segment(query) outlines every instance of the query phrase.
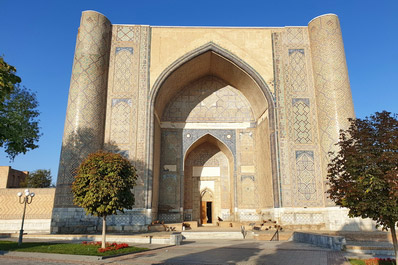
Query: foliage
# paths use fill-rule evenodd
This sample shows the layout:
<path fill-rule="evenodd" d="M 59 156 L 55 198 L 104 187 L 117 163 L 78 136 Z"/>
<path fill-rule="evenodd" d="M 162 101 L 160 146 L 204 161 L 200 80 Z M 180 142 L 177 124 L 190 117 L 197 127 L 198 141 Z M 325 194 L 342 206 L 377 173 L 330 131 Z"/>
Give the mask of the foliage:
<path fill-rule="evenodd" d="M 373 259 L 368 259 L 364 260 L 360 259 L 349 259 L 350 264 L 355 265 L 395 265 L 395 259 L 387 258 L 371 258 Z"/>
<path fill-rule="evenodd" d="M 20 248 L 17 242 L 5 241 L 0 241 L 0 250 L 5 251 L 31 252 L 44 253 L 49 253 L 68 254 L 79 255 L 102 256 L 109 256 L 126 253 L 140 252 L 148 249 L 146 248 L 140 248 L 132 246 L 129 246 L 125 248 L 121 248 L 105 252 L 99 252 L 100 244 L 90 244 L 68 243 L 57 243 L 35 242 L 24 242 Z"/>
<path fill-rule="evenodd" d="M 72 185 L 72 191 L 74 195 L 74 203 L 79 206 L 85 209 L 86 213 L 101 217 L 115 214 L 119 211 L 124 212 L 124 209 L 131 209 L 134 204 L 134 195 L 131 191 L 135 185 L 136 177 L 136 171 L 133 165 L 119 154 L 112 153 L 101 151 L 89 155 L 79 166 L 75 180 Z"/>
<path fill-rule="evenodd" d="M 394 247 L 397 257 L 398 253 L 397 242 L 395 231 L 395 226 L 398 219 L 398 121 L 398 115 L 391 115 L 387 110 L 380 113 L 378 112 L 365 119 L 350 119 L 350 129 L 340 132 L 340 139 L 338 143 L 339 151 L 332 159 L 328 167 L 328 177 L 330 188 L 328 191 L 330 197 L 336 204 L 349 209 L 349 217 L 355 217 L 370 218 L 376 221 L 377 226 L 381 226 L 386 230 L 391 229 Z"/>
<path fill-rule="evenodd" d="M 389 112 L 383 111 L 363 120 L 359 119 L 350 120 L 351 124 L 349 129 L 340 133 L 340 140 L 338 144 L 340 150 L 329 165 L 328 178 L 330 185 L 328 192 L 331 198 L 338 205 L 349 208 L 349 216 L 354 217 L 371 218 L 385 228 L 389 228 L 397 222 L 398 218 L 398 195 L 397 197 L 398 183 L 397 177 L 398 169 L 398 124 L 397 115 L 391 115 Z"/>
<path fill-rule="evenodd" d="M 13 89 L 10 89 L 11 92 L 6 95 L 2 92 L 1 98 L 2 96 L 4 100 L 0 100 L 0 147 L 4 147 L 8 157 L 12 160 L 14 160 L 15 156 L 21 153 L 25 153 L 30 150 L 34 149 L 38 147 L 37 143 L 40 137 L 38 122 L 39 111 L 37 110 L 38 104 L 35 93 L 31 92 L 27 89 L 18 85 L 14 85 Z M 11 81 L 6 84 L 12 84 Z"/>
<path fill-rule="evenodd" d="M 85 209 L 86 213 L 101 217 L 103 218 L 102 235 L 102 248 L 106 248 L 105 244 L 106 230 L 106 218 L 108 215 L 117 214 L 117 211 L 124 212 L 124 209 L 132 209 L 135 199 L 132 190 L 135 185 L 137 177 L 135 168 L 130 162 L 119 154 L 101 151 L 89 155 L 79 166 L 75 180 L 72 185 L 72 190 L 74 197 L 74 204 Z"/>
<path fill-rule="evenodd" d="M 22 79 L 15 74 L 16 70 L 16 68 L 15 67 L 10 65 L 5 62 L 3 57 L 1 55 L 0 58 L 0 102 L 4 102 L 5 98 L 9 96 L 14 89 L 14 86 L 20 83 Z"/>
<path fill-rule="evenodd" d="M 50 187 L 52 179 L 51 172 L 50 170 L 40 169 L 29 173 L 25 179 L 21 184 L 21 187 L 34 188 L 45 188 Z"/>

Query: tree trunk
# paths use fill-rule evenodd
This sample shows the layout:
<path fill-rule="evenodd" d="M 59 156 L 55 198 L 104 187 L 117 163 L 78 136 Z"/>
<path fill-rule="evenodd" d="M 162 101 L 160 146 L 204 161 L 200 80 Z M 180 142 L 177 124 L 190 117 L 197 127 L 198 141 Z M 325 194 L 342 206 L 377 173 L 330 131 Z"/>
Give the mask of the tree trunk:
<path fill-rule="evenodd" d="M 397 240 L 395 226 L 395 221 L 391 226 L 391 232 L 394 249 L 396 262 L 397 265 L 398 257 L 398 251 Z"/>
<path fill-rule="evenodd" d="M 106 246 L 106 216 L 103 216 L 102 234 L 102 243 L 101 248 L 105 248 Z"/>

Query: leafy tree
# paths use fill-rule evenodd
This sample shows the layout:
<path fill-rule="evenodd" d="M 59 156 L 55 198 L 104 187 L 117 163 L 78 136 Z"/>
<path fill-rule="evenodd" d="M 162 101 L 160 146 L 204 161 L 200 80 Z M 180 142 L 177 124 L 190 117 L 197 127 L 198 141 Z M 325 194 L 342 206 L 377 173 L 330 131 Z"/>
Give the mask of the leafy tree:
<path fill-rule="evenodd" d="M 38 110 L 36 109 L 38 105 L 35 94 L 20 86 L 16 86 L 10 96 L 2 102 L 0 102 L 0 147 L 4 147 L 6 152 L 11 160 L 14 160 L 15 156 L 21 153 L 25 153 L 30 150 L 34 149 L 38 147 L 37 143 L 41 135 L 39 131 L 38 121 L 37 118 L 39 114 Z"/>
<path fill-rule="evenodd" d="M 15 75 L 16 68 L 7 64 L 1 56 L 0 58 L 0 147 L 4 147 L 8 157 L 12 160 L 20 153 L 25 153 L 30 150 L 34 149 L 38 147 L 36 144 L 41 136 L 39 132 L 38 119 L 39 113 L 37 109 L 38 103 L 36 99 L 36 95 L 25 88 L 20 86 L 21 79 Z"/>
<path fill-rule="evenodd" d="M 22 187 L 35 188 L 46 188 L 51 186 L 52 177 L 51 174 L 51 170 L 39 169 L 28 174 L 24 181 L 21 184 Z"/>
<path fill-rule="evenodd" d="M 354 217 L 371 218 L 376 221 L 377 227 L 380 226 L 385 230 L 390 229 L 393 241 L 396 258 L 398 258 L 396 230 L 396 223 L 398 220 L 398 116 L 386 111 L 378 112 L 364 119 L 350 119 L 351 123 L 349 129 L 340 132 L 340 139 L 338 143 L 339 150 L 333 158 L 328 166 L 328 178 L 330 185 L 328 192 L 331 198 L 336 204 L 349 209 L 349 216 Z"/>
<path fill-rule="evenodd" d="M 99 151 L 89 155 L 81 164 L 78 169 L 72 187 L 75 205 L 79 206 L 85 209 L 86 213 L 101 217 L 103 218 L 102 239 L 102 248 L 105 248 L 106 226 L 106 217 L 113 214 L 117 214 L 117 211 L 124 212 L 124 209 L 131 209 L 134 204 L 135 200 L 132 190 L 136 183 L 137 176 L 136 170 L 130 161 L 118 154 L 103 151 Z"/>
<path fill-rule="evenodd" d="M 14 90 L 14 86 L 20 83 L 22 79 L 15 74 L 16 70 L 16 68 L 15 67 L 10 65 L 5 62 L 2 56 L 0 56 L 0 102 L 4 101 L 5 98 Z"/>

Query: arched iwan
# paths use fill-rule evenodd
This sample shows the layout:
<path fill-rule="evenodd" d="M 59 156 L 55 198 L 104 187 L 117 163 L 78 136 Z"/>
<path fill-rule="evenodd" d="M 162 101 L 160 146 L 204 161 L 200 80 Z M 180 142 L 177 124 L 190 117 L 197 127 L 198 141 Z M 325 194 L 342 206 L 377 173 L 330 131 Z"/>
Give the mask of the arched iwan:
<path fill-rule="evenodd" d="M 275 105 L 273 97 L 267 85 L 261 76 L 248 64 L 233 54 L 212 42 L 211 42 L 188 53 L 174 62 L 163 71 L 155 82 L 150 92 L 148 103 L 148 115 L 149 125 L 147 128 L 147 141 L 149 147 L 147 153 L 148 177 L 147 190 L 147 209 L 153 208 L 152 202 L 153 198 L 152 191 L 157 189 L 154 183 L 154 176 L 159 177 L 160 153 L 162 137 L 161 130 L 161 121 L 163 112 L 167 105 L 179 92 L 182 89 L 194 81 L 206 76 L 216 76 L 241 92 L 247 99 L 251 106 L 256 121 L 253 127 L 259 127 L 261 123 L 266 122 L 266 127 L 268 138 L 264 143 L 269 150 L 270 171 L 272 172 L 272 177 L 273 207 L 279 207 L 279 178 L 277 170 L 277 159 L 276 146 L 277 138 L 275 120 Z M 223 135 L 230 137 L 222 140 L 220 136 L 211 135 L 216 139 L 225 143 L 226 148 L 229 150 L 226 154 L 232 154 L 234 165 L 234 173 L 237 168 L 235 155 L 234 144 L 242 136 L 237 134 L 239 130 L 228 128 L 232 131 Z M 181 151 L 181 159 L 183 160 L 189 148 L 184 145 Z M 201 137 L 207 133 L 204 129 L 202 133 L 197 130 L 198 134 L 196 137 Z M 180 135 L 181 141 L 186 142 L 187 135 Z M 183 163 L 181 166 L 177 166 L 176 172 L 183 171 Z M 214 131 L 211 127 L 207 132 Z M 229 140 L 231 144 L 227 144 Z"/>

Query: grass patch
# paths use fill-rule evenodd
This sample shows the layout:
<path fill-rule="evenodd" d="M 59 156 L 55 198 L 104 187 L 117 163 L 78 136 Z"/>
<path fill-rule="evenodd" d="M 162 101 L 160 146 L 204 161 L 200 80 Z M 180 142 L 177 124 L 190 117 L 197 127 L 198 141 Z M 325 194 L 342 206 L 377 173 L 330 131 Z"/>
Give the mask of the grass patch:
<path fill-rule="evenodd" d="M 365 261 L 357 259 L 349 259 L 350 264 L 355 265 L 366 265 L 365 262 Z"/>
<path fill-rule="evenodd" d="M 372 259 L 363 260 L 361 259 L 349 259 L 350 264 L 355 265 L 395 265 L 395 259 L 380 259 L 374 258 Z"/>
<path fill-rule="evenodd" d="M 101 246 L 93 245 L 86 245 L 75 243 L 55 243 L 31 242 L 24 243 L 19 248 L 17 242 L 5 241 L 0 241 L 0 250 L 5 251 L 29 252 L 48 253 L 67 254 L 78 255 L 101 256 L 109 256 L 128 253 L 142 252 L 148 248 L 140 248 L 132 246 L 116 250 L 108 251 L 101 253 L 98 252 L 98 248 Z"/>

